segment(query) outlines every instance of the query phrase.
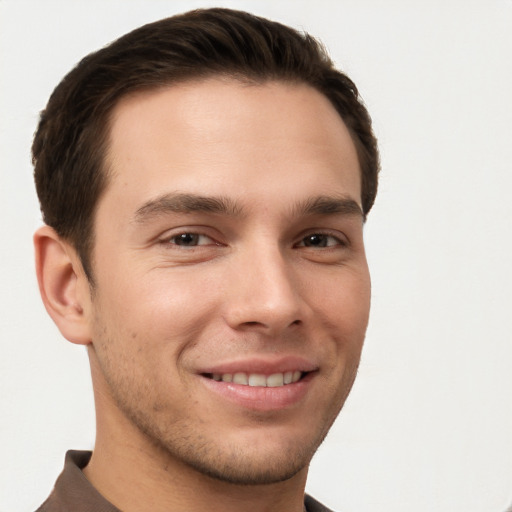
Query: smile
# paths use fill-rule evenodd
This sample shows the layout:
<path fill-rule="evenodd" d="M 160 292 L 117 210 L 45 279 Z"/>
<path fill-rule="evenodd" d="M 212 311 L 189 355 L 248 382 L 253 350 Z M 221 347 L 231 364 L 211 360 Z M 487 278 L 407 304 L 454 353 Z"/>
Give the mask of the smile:
<path fill-rule="evenodd" d="M 280 387 L 298 382 L 303 377 L 305 373 L 297 370 L 295 371 L 290 371 L 268 375 L 257 373 L 247 373 L 243 372 L 229 373 L 216 373 L 206 374 L 205 376 L 216 381 L 236 384 L 253 387 Z"/>
<path fill-rule="evenodd" d="M 247 358 L 243 360 L 224 361 L 213 367 L 201 369 L 198 373 L 204 386 L 221 400 L 223 404 L 228 403 L 244 410 L 250 410 L 264 412 L 274 412 L 295 407 L 302 402 L 312 389 L 318 389 L 314 383 L 319 372 L 319 367 L 316 363 L 301 357 L 288 356 L 272 360 L 257 358 Z"/>

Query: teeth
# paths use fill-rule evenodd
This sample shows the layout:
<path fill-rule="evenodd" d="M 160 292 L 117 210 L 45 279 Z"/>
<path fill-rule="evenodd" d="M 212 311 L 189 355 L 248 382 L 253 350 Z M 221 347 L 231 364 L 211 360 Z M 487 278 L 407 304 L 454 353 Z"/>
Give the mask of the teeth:
<path fill-rule="evenodd" d="M 253 387 L 279 387 L 297 382 L 302 376 L 302 371 L 289 371 L 284 373 L 277 373 L 267 376 L 263 374 L 249 374 L 241 372 L 231 374 L 227 373 L 225 374 L 215 373 L 211 374 L 211 378 L 216 381 L 220 381 L 229 383 L 232 382 L 236 384 L 247 385 Z"/>
<path fill-rule="evenodd" d="M 237 384 L 246 385 L 248 385 L 248 379 L 246 374 L 244 373 L 236 373 L 233 375 L 233 379 L 232 381 Z"/>
<path fill-rule="evenodd" d="M 259 374 L 250 374 L 248 380 L 248 382 L 249 386 L 256 387 L 265 387 L 266 385 L 266 379 L 265 375 Z"/>
<path fill-rule="evenodd" d="M 284 385 L 284 375 L 281 373 L 277 373 L 267 377 L 266 382 L 266 386 L 269 387 L 279 387 Z"/>

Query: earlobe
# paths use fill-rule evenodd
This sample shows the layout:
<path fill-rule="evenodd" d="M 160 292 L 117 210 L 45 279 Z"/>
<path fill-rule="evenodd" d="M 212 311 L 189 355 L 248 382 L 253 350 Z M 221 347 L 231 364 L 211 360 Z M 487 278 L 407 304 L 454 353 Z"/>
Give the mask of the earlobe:
<path fill-rule="evenodd" d="M 37 277 L 41 296 L 46 309 L 64 337 L 71 342 L 85 345 L 91 342 L 90 331 L 87 314 L 90 298 L 87 279 L 82 269 L 80 261 L 74 250 L 67 242 L 62 240 L 50 226 L 43 226 L 35 232 L 34 239 Z"/>

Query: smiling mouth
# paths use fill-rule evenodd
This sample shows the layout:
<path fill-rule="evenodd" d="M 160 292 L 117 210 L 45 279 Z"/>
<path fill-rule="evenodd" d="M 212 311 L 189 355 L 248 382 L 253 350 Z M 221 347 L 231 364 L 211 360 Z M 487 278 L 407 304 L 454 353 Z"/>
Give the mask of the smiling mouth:
<path fill-rule="evenodd" d="M 280 387 L 298 382 L 300 380 L 310 372 L 294 371 L 288 371 L 281 373 L 276 373 L 269 375 L 254 373 L 237 372 L 235 373 L 208 373 L 202 375 L 205 377 L 220 382 L 230 383 L 253 387 Z"/>

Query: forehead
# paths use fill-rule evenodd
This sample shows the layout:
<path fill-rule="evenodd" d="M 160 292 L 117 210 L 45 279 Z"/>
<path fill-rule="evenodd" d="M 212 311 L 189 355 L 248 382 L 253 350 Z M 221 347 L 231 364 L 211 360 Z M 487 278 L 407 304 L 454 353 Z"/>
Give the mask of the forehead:
<path fill-rule="evenodd" d="M 284 188 L 292 195 L 301 196 L 308 190 L 324 195 L 336 188 L 341 194 L 349 190 L 360 205 L 360 172 L 356 150 L 348 130 L 339 115 L 326 97 L 307 85 L 272 82 L 257 85 L 217 78 L 177 85 L 152 91 L 134 94 L 121 100 L 113 112 L 110 125 L 110 146 L 107 163 L 113 176 L 105 194 L 120 202 L 130 203 L 133 210 L 152 197 L 175 191 L 198 194 L 251 196 L 255 199 L 271 198 L 273 192 L 280 191 L 276 198 L 284 198 Z"/>

